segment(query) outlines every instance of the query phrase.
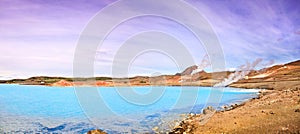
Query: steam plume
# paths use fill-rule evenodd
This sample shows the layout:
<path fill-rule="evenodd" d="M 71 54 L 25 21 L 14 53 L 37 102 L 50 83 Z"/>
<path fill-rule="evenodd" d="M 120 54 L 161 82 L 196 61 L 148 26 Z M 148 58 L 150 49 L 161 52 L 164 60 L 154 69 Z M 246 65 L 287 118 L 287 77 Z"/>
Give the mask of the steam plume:
<path fill-rule="evenodd" d="M 191 74 L 192 75 L 199 72 L 203 71 L 203 69 L 210 65 L 210 63 L 208 55 L 207 54 L 205 55 L 204 56 L 201 62 L 197 67 L 197 69 L 193 70 Z"/>
<path fill-rule="evenodd" d="M 226 79 L 221 82 L 214 85 L 214 87 L 224 87 L 229 85 L 234 82 L 236 82 L 241 79 L 245 77 L 246 75 L 250 73 L 250 71 L 254 69 L 261 61 L 262 63 L 262 59 L 256 59 L 252 64 L 248 62 L 244 65 L 240 66 L 235 72 L 230 74 Z"/>

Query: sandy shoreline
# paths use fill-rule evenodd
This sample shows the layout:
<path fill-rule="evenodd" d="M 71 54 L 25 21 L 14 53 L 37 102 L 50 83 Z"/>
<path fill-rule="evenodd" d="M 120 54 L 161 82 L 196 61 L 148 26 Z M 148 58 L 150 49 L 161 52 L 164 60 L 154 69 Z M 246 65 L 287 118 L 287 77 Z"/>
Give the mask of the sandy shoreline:
<path fill-rule="evenodd" d="M 180 126 L 176 126 L 177 130 L 172 132 L 175 133 L 215 133 L 300 133 L 300 87 L 288 87 L 290 88 L 279 90 L 267 90 L 260 95 L 262 96 L 257 99 L 253 99 L 247 102 L 240 106 L 228 111 L 220 111 L 215 113 L 209 120 L 206 124 L 202 125 L 199 122 L 199 117 L 203 116 L 203 114 L 199 114 L 189 118 L 183 121 Z"/>

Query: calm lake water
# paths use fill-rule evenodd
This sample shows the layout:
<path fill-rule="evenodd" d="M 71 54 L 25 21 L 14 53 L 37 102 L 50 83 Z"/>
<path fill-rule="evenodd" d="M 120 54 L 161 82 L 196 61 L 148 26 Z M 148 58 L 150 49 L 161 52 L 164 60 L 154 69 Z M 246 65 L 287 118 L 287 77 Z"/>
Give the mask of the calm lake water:
<path fill-rule="evenodd" d="M 233 88 L 224 88 L 223 90 L 216 92 L 209 87 L 154 87 L 151 91 L 151 87 L 134 87 L 135 94 L 129 93 L 127 88 L 101 87 L 96 89 L 105 105 L 97 104 L 92 102 L 84 103 L 77 99 L 78 94 L 73 87 L 56 87 L 36 86 L 14 85 L 6 85 L 0 85 L 0 133 L 34 133 L 38 132 L 47 133 L 85 133 L 90 130 L 98 128 L 110 133 L 118 133 L 122 132 L 135 133 L 139 133 L 152 132 L 153 127 L 158 126 L 162 129 L 168 129 L 168 126 L 174 124 L 174 120 L 181 120 L 180 114 L 185 113 L 200 113 L 204 106 L 211 105 L 218 109 L 220 106 L 243 102 L 251 98 L 257 97 L 258 90 L 249 90 Z M 109 112 L 104 110 L 95 118 L 81 108 L 80 101 L 83 107 L 91 107 L 100 110 L 105 106 L 109 108 Z M 211 99 L 215 100 L 222 96 L 220 102 L 210 101 Z M 84 91 L 94 90 L 94 88 L 85 87 Z M 146 96 L 141 99 L 141 96 L 146 95 L 152 93 L 153 96 Z M 89 100 L 90 96 L 84 96 Z"/>

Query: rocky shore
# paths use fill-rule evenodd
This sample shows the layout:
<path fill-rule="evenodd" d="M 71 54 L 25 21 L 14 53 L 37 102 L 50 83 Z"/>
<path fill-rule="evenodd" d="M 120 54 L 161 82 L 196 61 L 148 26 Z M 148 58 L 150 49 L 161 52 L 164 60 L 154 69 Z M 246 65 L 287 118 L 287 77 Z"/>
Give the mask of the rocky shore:
<path fill-rule="evenodd" d="M 217 133 L 300 133 L 300 85 L 295 87 L 289 87 L 285 89 L 281 89 L 269 90 L 261 93 L 260 97 L 251 100 L 247 102 L 240 105 L 235 105 L 231 106 L 231 108 L 216 112 L 206 123 L 203 123 L 201 119 L 208 114 L 213 112 L 212 108 L 205 109 L 202 114 L 192 114 L 187 118 L 180 123 L 180 125 L 175 127 L 171 133 L 181 134 L 184 133 L 188 134 Z"/>

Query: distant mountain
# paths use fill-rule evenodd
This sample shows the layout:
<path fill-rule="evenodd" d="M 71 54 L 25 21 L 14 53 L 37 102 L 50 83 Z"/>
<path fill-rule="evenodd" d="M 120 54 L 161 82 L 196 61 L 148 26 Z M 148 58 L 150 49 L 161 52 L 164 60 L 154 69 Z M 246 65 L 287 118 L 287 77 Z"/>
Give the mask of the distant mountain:
<path fill-rule="evenodd" d="M 128 78 L 114 78 L 106 77 L 84 78 L 75 78 L 53 77 L 42 76 L 36 77 L 32 77 L 28 79 L 22 79 L 4 80 L 0 81 L 0 83 L 13 84 L 41 85 L 54 86 L 115 86 L 147 86 L 152 85 L 175 86 L 212 86 L 225 80 L 230 80 L 229 76 L 230 77 L 235 77 L 233 76 L 240 73 L 237 72 L 232 72 L 228 71 L 208 73 L 204 71 L 199 71 L 196 65 L 194 65 L 187 68 L 183 71 L 174 75 L 164 75 L 152 77 L 143 76 L 139 76 Z M 263 88 L 272 89 L 277 88 L 283 86 L 287 84 L 294 86 L 300 86 L 300 60 L 282 65 L 277 65 L 259 70 L 245 70 L 250 73 L 242 76 L 237 82 L 229 82 L 227 86 L 243 88 Z"/>
<path fill-rule="evenodd" d="M 182 72 L 181 73 L 177 73 L 174 75 L 181 75 L 182 76 L 187 75 L 191 75 L 193 71 L 197 69 L 198 67 L 196 65 L 192 65 L 194 66 L 191 66 L 187 68 Z"/>

